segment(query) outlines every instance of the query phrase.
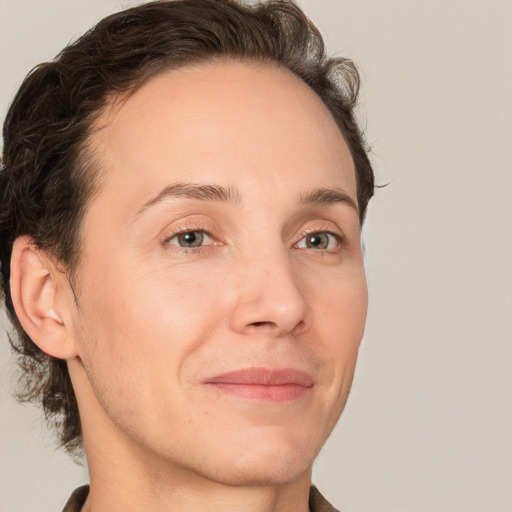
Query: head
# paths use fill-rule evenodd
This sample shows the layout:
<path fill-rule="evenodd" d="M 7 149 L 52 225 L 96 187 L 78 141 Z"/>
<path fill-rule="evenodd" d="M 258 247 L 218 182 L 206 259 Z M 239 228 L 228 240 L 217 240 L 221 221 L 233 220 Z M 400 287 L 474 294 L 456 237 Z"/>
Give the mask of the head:
<path fill-rule="evenodd" d="M 6 305 L 16 331 L 11 340 L 19 354 L 26 384 L 24 397 L 41 402 L 47 417 L 56 424 L 62 445 L 73 451 L 82 444 L 81 414 L 103 414 L 124 435 L 165 454 L 173 451 L 150 424 L 184 423 L 197 441 L 203 424 L 226 426 L 221 419 L 234 414 L 233 425 L 248 433 L 247 442 L 252 445 L 272 436 L 290 452 L 302 445 L 304 461 L 313 459 L 342 411 L 351 381 L 366 310 L 366 294 L 358 234 L 374 187 L 373 174 L 354 115 L 359 79 L 351 61 L 327 58 L 320 34 L 294 3 L 270 2 L 251 7 L 225 0 L 179 0 L 149 3 L 108 17 L 49 62 L 36 67 L 23 82 L 5 120 L 0 222 L 1 262 Z M 324 423 L 310 444 L 279 421 L 283 410 L 271 407 L 265 413 L 232 391 L 226 382 L 209 382 L 222 375 L 248 367 L 283 370 L 283 366 L 297 370 L 308 383 L 294 383 L 271 398 L 296 422 L 302 418 L 308 431 L 314 430 L 313 417 Z M 31 281 L 46 271 L 48 278 L 33 286 L 20 284 L 23 271 L 37 259 Z M 27 313 L 23 296 L 33 293 L 29 301 L 47 307 Z M 171 427 L 181 446 L 188 446 L 187 432 Z M 148 409 L 126 399 L 139 393 L 147 399 Z M 41 335 L 42 309 L 50 316 Z M 226 432 L 226 443 L 236 439 L 236 432 Z M 62 341 L 53 343 L 52 332 Z"/>

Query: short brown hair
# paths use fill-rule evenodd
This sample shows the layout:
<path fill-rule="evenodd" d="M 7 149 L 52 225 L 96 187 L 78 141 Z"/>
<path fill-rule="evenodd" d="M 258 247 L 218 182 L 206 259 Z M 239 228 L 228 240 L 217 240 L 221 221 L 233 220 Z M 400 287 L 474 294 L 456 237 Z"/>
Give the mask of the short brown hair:
<path fill-rule="evenodd" d="M 82 438 L 78 407 L 65 362 L 43 353 L 23 330 L 13 309 L 9 286 L 9 271 L 13 242 L 18 236 L 29 235 L 38 248 L 44 249 L 57 259 L 71 278 L 80 258 L 80 227 L 88 202 L 97 186 L 98 171 L 87 156 L 87 139 L 94 121 L 114 94 L 131 93 L 151 77 L 164 70 L 221 58 L 274 63 L 287 69 L 299 77 L 313 89 L 331 112 L 349 147 L 356 169 L 357 197 L 362 224 L 368 202 L 374 191 L 374 177 L 363 138 L 354 117 L 359 85 L 359 76 L 352 62 L 344 58 L 328 58 L 319 32 L 296 4 L 287 0 L 272 0 L 252 6 L 233 0 L 177 0 L 151 2 L 109 16 L 65 49 L 53 61 L 37 65 L 24 80 L 8 112 L 3 129 L 4 145 L 3 163 L 0 173 L 0 257 L 6 306 L 18 336 L 10 338 L 13 347 L 19 353 L 24 385 L 20 398 L 41 403 L 47 418 L 57 429 L 61 444 L 70 451 L 80 447 Z"/>

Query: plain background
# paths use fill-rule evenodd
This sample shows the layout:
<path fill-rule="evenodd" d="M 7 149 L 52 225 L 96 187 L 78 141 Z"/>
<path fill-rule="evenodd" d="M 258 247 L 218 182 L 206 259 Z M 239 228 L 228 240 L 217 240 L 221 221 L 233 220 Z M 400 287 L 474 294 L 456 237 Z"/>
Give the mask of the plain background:
<path fill-rule="evenodd" d="M 363 81 L 361 119 L 366 128 L 378 181 L 390 185 L 376 193 L 364 230 L 370 295 L 368 324 L 351 397 L 339 424 L 315 465 L 314 479 L 326 496 L 344 512 L 512 512 L 512 35 L 512 1 L 506 0 L 303 0 L 299 2 L 325 34 L 330 51 L 349 56 L 360 66 Z M 39 413 L 33 407 L 17 405 L 10 395 L 17 373 L 2 331 L 0 349 L 0 512 L 59 512 L 73 487 L 87 480 L 86 470 L 55 449 Z M 137 3 L 115 0 L 0 0 L 0 118 L 25 74 L 33 65 L 51 58 L 62 47 L 108 13 Z"/>

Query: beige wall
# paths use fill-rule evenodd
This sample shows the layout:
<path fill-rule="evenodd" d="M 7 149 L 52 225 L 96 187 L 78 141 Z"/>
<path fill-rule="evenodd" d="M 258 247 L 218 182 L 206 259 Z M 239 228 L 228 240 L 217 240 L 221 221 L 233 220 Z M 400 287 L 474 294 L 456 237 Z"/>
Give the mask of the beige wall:
<path fill-rule="evenodd" d="M 367 329 L 351 398 L 341 422 L 315 465 L 315 481 L 337 506 L 347 512 L 494 512 L 512 510 L 512 35 L 512 3 L 508 0 L 304 0 L 300 2 L 326 35 L 330 49 L 353 57 L 363 70 L 362 118 L 366 120 L 379 182 L 391 184 L 378 192 L 371 206 L 365 232 L 371 302 Z M 0 357 L 0 511 L 56 512 L 73 486 L 86 480 L 86 472 L 55 451 L 36 411 L 16 404 L 7 394 L 14 377 L 7 347 L 2 337 Z M 134 1 L 102 0 L 0 0 L 0 108 L 3 112 L 22 77 L 33 64 L 50 57 L 69 40 L 119 5 L 130 6 Z"/>

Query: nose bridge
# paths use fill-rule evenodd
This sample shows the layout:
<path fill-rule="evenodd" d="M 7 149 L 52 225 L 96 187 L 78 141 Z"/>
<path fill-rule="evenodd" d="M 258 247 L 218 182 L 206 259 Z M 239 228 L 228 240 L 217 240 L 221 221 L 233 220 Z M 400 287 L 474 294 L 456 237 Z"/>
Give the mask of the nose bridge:
<path fill-rule="evenodd" d="M 232 326 L 236 331 L 245 332 L 257 330 L 271 332 L 277 335 L 284 335 L 300 328 L 304 329 L 309 324 L 310 313 L 298 271 L 294 264 L 286 247 L 281 245 L 272 247 L 259 251 L 255 250 L 244 259 L 238 285 L 237 302 L 234 307 L 232 319 Z"/>

